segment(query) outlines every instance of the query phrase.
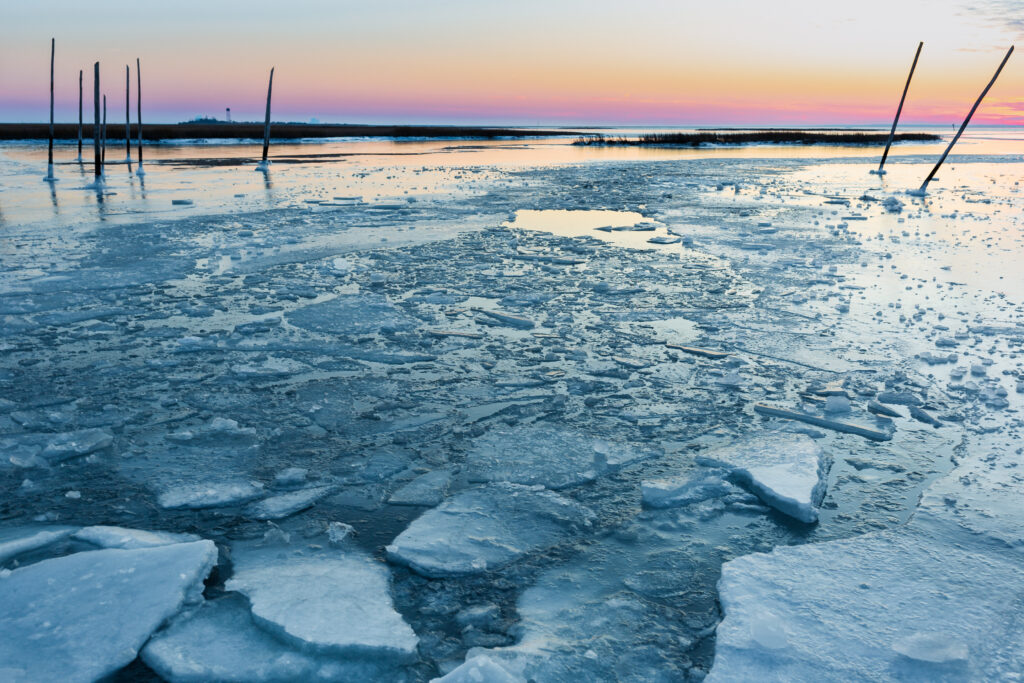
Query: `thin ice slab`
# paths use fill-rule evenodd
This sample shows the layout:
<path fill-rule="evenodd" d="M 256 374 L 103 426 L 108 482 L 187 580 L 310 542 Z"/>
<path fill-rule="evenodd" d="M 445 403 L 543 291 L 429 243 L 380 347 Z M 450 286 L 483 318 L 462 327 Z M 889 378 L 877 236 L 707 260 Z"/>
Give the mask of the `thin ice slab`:
<path fill-rule="evenodd" d="M 82 528 L 73 534 L 73 538 L 103 548 L 136 549 L 162 546 L 201 540 L 198 536 L 191 534 L 160 531 L 151 531 L 111 526 L 98 525 Z"/>
<path fill-rule="evenodd" d="M 265 682 L 300 681 L 362 681 L 381 680 L 382 666 L 372 661 L 306 653 L 291 647 L 261 629 L 254 623 L 247 604 L 240 596 L 230 595 L 224 598 L 207 602 L 191 613 L 180 615 L 164 630 L 154 635 L 141 653 L 143 661 L 163 678 L 174 683 L 205 683 L 209 681 Z"/>
<path fill-rule="evenodd" d="M 26 527 L 17 527 L 0 531 L 0 564 L 4 563 L 26 553 L 41 549 L 70 537 L 77 529 L 77 527 L 58 526 L 28 526 Z"/>
<path fill-rule="evenodd" d="M 825 493 L 829 463 L 820 447 L 811 438 L 801 434 L 772 434 L 749 438 L 704 453 L 697 457 L 697 463 L 728 469 L 731 479 L 748 488 L 766 504 L 794 518 L 807 523 L 817 522 L 818 510 Z"/>
<path fill-rule="evenodd" d="M 389 591 L 389 575 L 386 566 L 353 549 L 333 550 L 328 553 L 283 553 L 270 549 L 237 551 L 234 556 L 236 572 L 226 584 L 228 590 L 241 592 L 249 598 L 254 619 L 261 627 L 290 644 L 306 651 L 339 655 L 359 655 L 407 659 L 415 653 L 418 641 L 413 631 L 394 608 Z"/>
<path fill-rule="evenodd" d="M 466 460 L 466 469 L 471 482 L 494 482 L 501 481 L 529 485 L 541 485 L 548 489 L 557 490 L 584 483 L 614 471 L 629 463 L 644 457 L 647 453 L 623 443 L 594 438 L 574 431 L 541 425 L 528 425 L 510 429 L 495 429 L 488 432 L 476 441 Z"/>
<path fill-rule="evenodd" d="M 592 514 L 588 509 L 553 492 L 515 484 L 499 483 L 464 491 L 419 517 L 386 548 L 390 560 L 407 565 L 419 573 L 431 577 L 472 574 L 499 568 L 528 554 L 554 546 L 573 536 L 579 528 L 589 526 Z"/>
<path fill-rule="evenodd" d="M 152 632 L 186 603 L 200 599 L 204 580 L 218 557 L 215 545 L 210 540 L 133 550 L 112 549 L 82 552 L 33 564 L 0 577 L 0 681 L 91 681 L 110 674 L 131 662 Z"/>
<path fill-rule="evenodd" d="M 1024 628 L 1019 613 L 1024 594 L 1024 572 L 1017 558 L 979 553 L 910 527 L 838 541 L 777 548 L 769 554 L 752 554 L 724 564 L 719 589 L 725 620 L 718 626 L 715 664 L 707 681 L 885 680 L 926 681 L 1010 680 L 1010 675 L 1024 670 Z"/>

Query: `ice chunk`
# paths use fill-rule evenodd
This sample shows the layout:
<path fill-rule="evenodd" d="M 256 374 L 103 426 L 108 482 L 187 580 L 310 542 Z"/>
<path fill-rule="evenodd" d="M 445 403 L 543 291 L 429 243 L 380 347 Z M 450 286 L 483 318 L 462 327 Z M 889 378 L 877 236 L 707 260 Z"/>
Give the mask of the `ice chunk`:
<path fill-rule="evenodd" d="M 554 491 L 590 481 L 650 454 L 623 443 L 594 438 L 578 432 L 544 425 L 528 425 L 510 429 L 493 429 L 477 440 L 466 459 L 466 471 L 471 482 L 503 481 L 528 485 L 540 484 Z"/>
<path fill-rule="evenodd" d="M 403 486 L 392 494 L 388 501 L 392 505 L 435 506 L 441 503 L 446 493 L 452 477 L 451 471 L 445 470 L 436 470 L 422 475 Z"/>
<path fill-rule="evenodd" d="M 60 527 L 56 526 L 46 527 L 31 526 L 27 527 L 17 527 L 0 531 L 0 565 L 22 554 L 38 550 L 69 537 L 76 531 L 78 527 Z"/>
<path fill-rule="evenodd" d="M 778 434 L 750 438 L 704 453 L 697 457 L 697 463 L 730 469 L 730 477 L 753 492 L 768 505 L 803 522 L 812 523 L 817 521 L 818 509 L 824 496 L 830 463 L 818 445 L 805 434 Z"/>
<path fill-rule="evenodd" d="M 275 476 L 275 484 L 282 486 L 296 486 L 305 482 L 308 474 L 308 470 L 304 468 L 294 467 L 290 467 L 278 472 Z"/>
<path fill-rule="evenodd" d="M 311 507 L 319 500 L 334 490 L 334 486 L 319 486 L 299 490 L 267 498 L 263 500 L 249 504 L 242 512 L 251 519 L 264 520 L 274 520 L 284 518 Z"/>
<path fill-rule="evenodd" d="M 420 516 L 387 547 L 389 559 L 409 566 L 419 573 L 431 577 L 479 573 L 503 566 L 527 554 L 556 545 L 573 535 L 576 529 L 590 524 L 592 513 L 586 508 L 553 492 L 514 484 L 499 483 L 465 491 Z"/>
<path fill-rule="evenodd" d="M 91 681 L 110 674 L 131 662 L 152 632 L 185 603 L 199 598 L 205 579 L 217 558 L 217 550 L 210 540 L 131 550 L 113 549 L 84 552 L 39 562 L 16 570 L 0 579 L 0 677 L 4 681 Z"/>
<path fill-rule="evenodd" d="M 85 429 L 76 431 L 58 434 L 51 437 L 41 453 L 42 457 L 51 462 L 59 462 L 70 458 L 83 456 L 110 446 L 113 441 L 113 436 L 109 431 L 102 429 Z"/>
<path fill-rule="evenodd" d="M 655 508 L 662 508 L 688 505 L 736 492 L 736 488 L 722 479 L 719 474 L 699 473 L 689 477 L 642 481 L 642 501 L 645 506 Z"/>
<path fill-rule="evenodd" d="M 187 483 L 178 485 L 161 493 L 158 497 L 158 504 L 165 509 L 199 509 L 237 505 L 248 502 L 260 496 L 263 491 L 262 483 L 247 481 L 223 481 L 221 482 Z"/>
<path fill-rule="evenodd" d="M 378 663 L 357 658 L 344 658 L 306 653 L 290 647 L 254 625 L 248 606 L 240 596 L 230 595 L 222 599 L 207 602 L 190 614 L 179 616 L 164 630 L 154 635 L 141 653 L 143 660 L 162 677 L 174 683 L 204 683 L 211 681 L 261 682 L 266 681 L 361 681 L 381 680 L 381 667 Z"/>
<path fill-rule="evenodd" d="M 194 446 L 207 445 L 243 444 L 254 442 L 257 436 L 254 428 L 248 428 L 240 427 L 237 421 L 220 417 L 215 417 L 206 424 L 200 427 L 170 434 L 166 437 L 173 442 L 184 443 Z"/>
<path fill-rule="evenodd" d="M 511 673 L 496 660 L 486 655 L 481 654 L 466 661 L 443 677 L 433 679 L 430 683 L 525 683 L 526 679 L 520 676 Z"/>
<path fill-rule="evenodd" d="M 718 589 L 725 618 L 718 628 L 715 663 L 707 681 L 766 680 L 1008 680 L 1008 674 L 1024 669 L 1024 635 L 1018 614 L 1024 575 L 1018 558 L 963 547 L 962 539 L 934 535 L 911 526 L 838 541 L 777 548 L 769 554 L 752 554 L 725 563 Z M 785 634 L 785 642 L 764 639 L 766 615 L 771 615 L 771 631 Z"/>
<path fill-rule="evenodd" d="M 954 662 L 967 659 L 968 655 L 967 646 L 960 640 L 946 633 L 926 632 L 919 632 L 900 638 L 893 642 L 893 650 L 908 658 L 925 662 L 939 663 Z"/>
<path fill-rule="evenodd" d="M 260 626 L 295 646 L 309 652 L 378 656 L 405 659 L 415 654 L 418 639 L 393 606 L 388 584 L 389 576 L 385 566 L 354 550 L 336 550 L 315 554 L 299 554 L 283 557 L 279 552 L 265 549 L 239 551 L 234 554 L 235 572 L 226 585 L 227 590 L 243 592 L 251 603 L 253 617 Z"/>
<path fill-rule="evenodd" d="M 416 326 L 417 321 L 386 300 L 383 296 L 367 294 L 343 294 L 331 300 L 306 306 L 295 310 L 287 315 L 288 322 L 297 327 L 321 333 L 355 336 L 376 334 L 383 331 L 395 331 L 409 329 Z"/>
<path fill-rule="evenodd" d="M 103 548 L 133 549 L 155 547 L 180 543 L 199 541 L 200 537 L 191 534 L 141 530 L 111 526 L 90 526 L 75 532 L 73 536 L 76 540 L 84 541 Z"/>

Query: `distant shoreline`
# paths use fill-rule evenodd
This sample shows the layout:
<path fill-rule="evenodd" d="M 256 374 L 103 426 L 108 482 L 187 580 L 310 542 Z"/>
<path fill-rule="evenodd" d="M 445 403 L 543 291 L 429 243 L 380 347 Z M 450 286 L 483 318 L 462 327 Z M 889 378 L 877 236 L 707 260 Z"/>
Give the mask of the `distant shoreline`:
<path fill-rule="evenodd" d="M 461 126 L 328 124 L 272 123 L 271 138 L 276 140 L 287 139 L 346 137 L 443 138 L 479 139 L 578 136 L 581 132 L 567 130 Z M 203 139 L 244 139 L 263 140 L 264 128 L 262 123 L 197 122 L 170 124 L 143 124 L 143 140 L 151 142 L 170 140 Z M 49 133 L 49 123 L 0 123 L 0 140 L 47 140 Z M 54 127 L 54 138 L 60 140 L 76 140 L 78 136 L 78 123 L 57 123 Z M 124 139 L 125 124 L 107 123 L 107 140 Z M 83 123 L 83 137 L 91 141 L 93 125 Z M 133 124 L 130 128 L 133 141 L 137 136 L 137 126 Z"/>
<path fill-rule="evenodd" d="M 839 145 L 864 145 L 885 144 L 890 134 L 881 132 L 835 130 L 765 129 L 749 130 L 742 132 L 703 131 L 692 133 L 654 133 L 631 137 L 607 137 L 599 134 L 579 136 L 573 144 L 583 146 L 650 146 L 673 147 L 698 147 L 704 145 L 792 144 L 801 145 L 826 144 Z M 892 142 L 932 142 L 942 140 L 941 136 L 929 133 L 897 133 Z"/>

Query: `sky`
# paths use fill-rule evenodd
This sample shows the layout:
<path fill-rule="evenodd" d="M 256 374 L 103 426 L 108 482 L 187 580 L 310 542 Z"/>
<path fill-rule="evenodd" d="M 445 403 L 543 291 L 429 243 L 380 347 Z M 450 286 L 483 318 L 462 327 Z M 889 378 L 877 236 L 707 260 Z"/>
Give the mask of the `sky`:
<path fill-rule="evenodd" d="M 961 121 L 1013 42 L 1021 43 L 973 120 L 977 124 L 1024 124 L 1024 0 L 783 0 L 754 2 L 737 0 L 519 0 L 510 3 L 485 0 L 174 0 L 167 2 L 107 0 L 0 1 L 0 122 L 47 120 L 50 37 L 56 38 L 56 120 L 77 121 L 78 70 L 85 70 L 86 112 L 91 111 L 92 64 L 98 61 L 112 121 L 123 119 L 125 64 L 131 64 L 133 110 L 136 57 L 142 60 L 144 120 L 170 123 L 205 115 L 223 118 L 229 106 L 234 120 L 262 120 L 269 69 L 274 66 L 274 121 L 512 125 L 769 125 L 888 124 L 894 114 L 918 41 L 925 43 L 901 121 L 950 127 Z"/>

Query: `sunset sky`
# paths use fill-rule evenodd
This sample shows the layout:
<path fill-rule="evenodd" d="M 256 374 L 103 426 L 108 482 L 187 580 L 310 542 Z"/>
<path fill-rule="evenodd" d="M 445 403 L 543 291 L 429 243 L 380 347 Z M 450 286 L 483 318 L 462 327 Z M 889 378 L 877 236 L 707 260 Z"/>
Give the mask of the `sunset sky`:
<path fill-rule="evenodd" d="M 222 117 L 227 106 L 236 120 L 261 120 L 269 68 L 275 65 L 274 119 L 356 123 L 607 124 L 639 125 L 884 123 L 891 119 L 918 41 L 926 42 L 903 116 L 906 123 L 958 124 L 1012 43 L 1021 43 L 974 122 L 1024 124 L 1024 2 L 1013 0 L 866 0 L 839 3 L 821 0 L 671 2 L 666 0 L 522 0 L 504 3 L 462 0 L 339 1 L 225 0 L 151 2 L 8 1 L 0 12 L 0 121 L 41 121 L 47 118 L 49 38 L 57 38 L 57 120 L 77 120 L 77 70 L 85 69 L 86 110 L 91 106 L 92 63 L 101 61 L 102 86 L 116 121 L 124 112 L 124 66 L 137 58 L 142 60 L 145 118 L 168 123 L 204 115 Z"/>

